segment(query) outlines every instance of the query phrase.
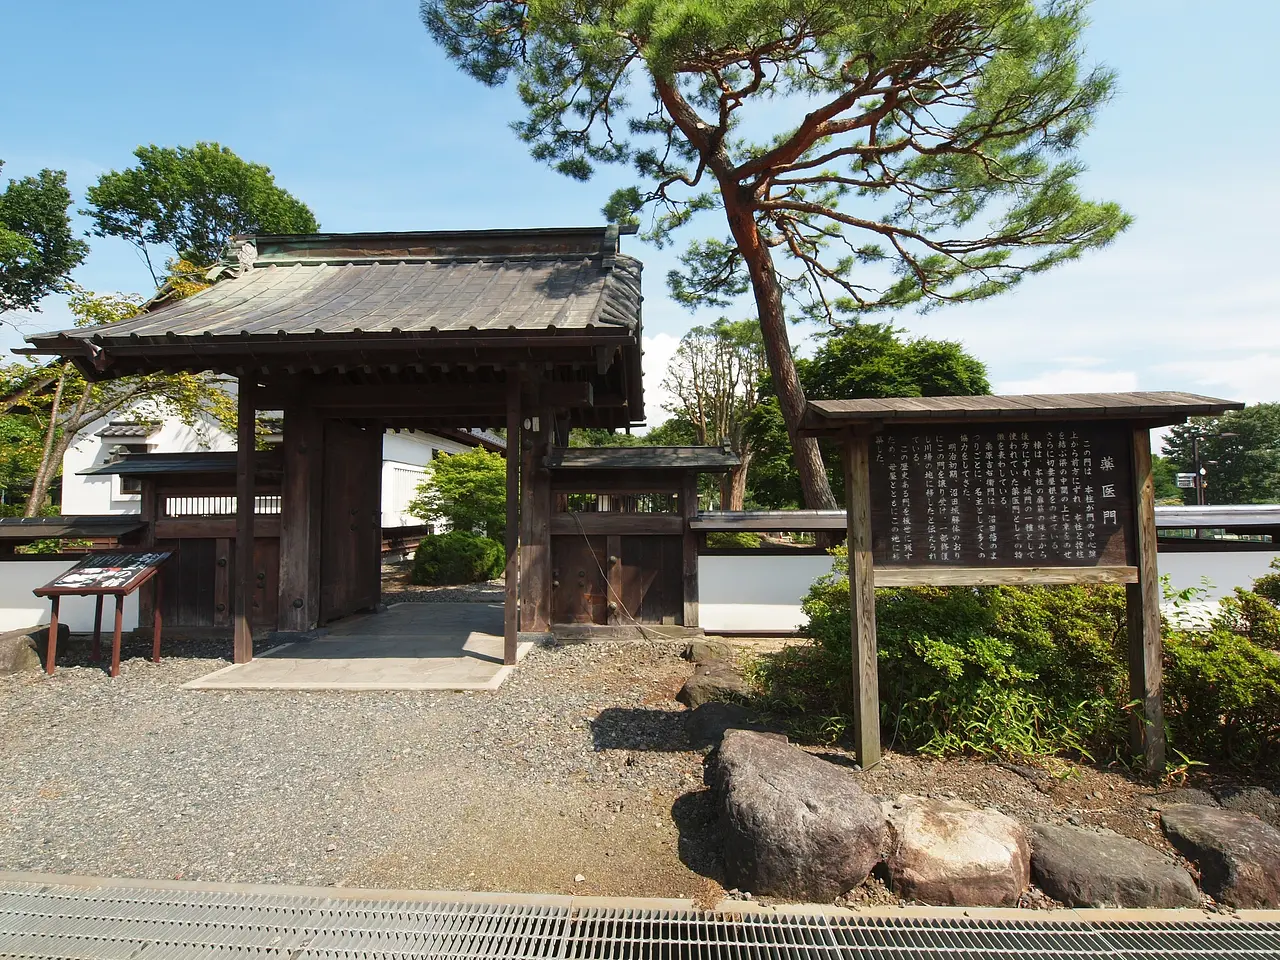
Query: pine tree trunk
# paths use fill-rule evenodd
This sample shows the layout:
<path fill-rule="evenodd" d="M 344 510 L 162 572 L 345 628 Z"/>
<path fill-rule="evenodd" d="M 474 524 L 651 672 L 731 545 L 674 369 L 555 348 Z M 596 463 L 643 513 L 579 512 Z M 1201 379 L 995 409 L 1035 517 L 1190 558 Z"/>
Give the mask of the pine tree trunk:
<path fill-rule="evenodd" d="M 810 509 L 836 509 L 838 505 L 833 494 L 816 438 L 797 436 L 806 403 L 803 388 L 799 381 L 787 331 L 781 291 L 769 249 L 763 241 L 751 210 L 736 201 L 737 185 L 722 184 L 725 207 L 731 232 L 748 269 L 758 311 L 760 325 L 773 384 L 792 445 L 806 507 Z"/>

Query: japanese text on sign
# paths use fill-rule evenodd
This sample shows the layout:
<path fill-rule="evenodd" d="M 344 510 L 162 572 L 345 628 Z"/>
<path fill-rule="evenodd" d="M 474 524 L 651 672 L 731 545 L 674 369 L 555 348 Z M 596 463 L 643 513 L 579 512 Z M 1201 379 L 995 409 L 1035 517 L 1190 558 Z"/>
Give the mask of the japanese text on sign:
<path fill-rule="evenodd" d="M 1126 564 L 1125 531 L 1132 505 L 1127 432 L 1109 425 L 1057 423 L 1009 424 L 892 428 L 872 438 L 870 467 L 873 545 L 876 562 L 911 565 L 938 564 L 1017 566 Z"/>

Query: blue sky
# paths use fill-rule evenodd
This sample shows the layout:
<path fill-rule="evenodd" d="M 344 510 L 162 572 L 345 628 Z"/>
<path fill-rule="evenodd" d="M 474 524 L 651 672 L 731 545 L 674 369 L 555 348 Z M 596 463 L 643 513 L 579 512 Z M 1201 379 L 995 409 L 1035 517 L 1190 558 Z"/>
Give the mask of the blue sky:
<path fill-rule="evenodd" d="M 613 188 L 628 181 L 625 171 L 606 172 L 586 185 L 568 181 L 531 160 L 506 124 L 520 112 L 512 90 L 488 90 L 454 71 L 418 23 L 416 0 L 283 0 L 209 7 L 135 0 L 0 0 L 6 89 L 0 101 L 0 156 L 10 177 L 49 167 L 65 169 L 77 199 L 103 171 L 128 165 L 138 143 L 175 145 L 213 139 L 273 169 L 279 183 L 311 205 L 325 231 L 394 230 L 585 224 L 601 222 L 600 207 Z M 1095 0 L 1087 41 L 1090 57 L 1119 71 L 1119 93 L 1084 146 L 1086 194 L 1120 201 L 1138 220 L 1116 244 L 993 301 L 894 318 L 911 332 L 960 340 L 988 364 L 997 391 L 1186 389 L 1247 401 L 1280 400 L 1280 272 L 1277 268 L 1279 113 L 1271 93 L 1275 35 L 1280 35 L 1280 3 L 1240 1 L 1216 18 L 1218 7 L 1175 0 Z M 656 382 L 679 336 L 696 319 L 667 299 L 663 279 L 671 256 L 628 238 L 623 248 L 646 261 L 646 347 L 651 421 L 657 419 Z M 93 240 L 90 257 L 73 278 L 93 290 L 147 291 L 149 275 L 124 241 Z M 42 313 L 7 317 L 24 332 L 66 325 L 65 309 L 52 301 Z M 12 327 L 0 326 L 0 348 L 21 342 Z M 706 234 L 720 234 L 715 218 L 706 219 Z"/>

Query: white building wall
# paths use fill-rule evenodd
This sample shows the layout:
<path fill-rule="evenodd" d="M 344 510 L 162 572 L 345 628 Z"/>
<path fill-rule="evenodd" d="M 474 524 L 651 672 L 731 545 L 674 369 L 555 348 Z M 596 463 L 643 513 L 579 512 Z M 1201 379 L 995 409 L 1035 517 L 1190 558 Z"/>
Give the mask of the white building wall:
<path fill-rule="evenodd" d="M 104 464 L 112 458 L 111 450 L 118 444 L 146 444 L 149 453 L 174 453 L 236 450 L 235 438 L 210 418 L 189 426 L 175 418 L 165 418 L 158 429 L 147 437 L 105 438 L 95 435 L 110 422 L 104 419 L 93 424 L 64 456 L 61 513 L 65 515 L 108 515 L 140 513 L 139 495 L 122 492 L 120 477 L 113 475 L 81 476 L 82 471 Z M 421 432 L 387 431 L 383 438 L 382 526 L 416 525 L 422 521 L 407 514 L 405 510 L 434 456 L 441 452 L 451 454 L 464 452 L 472 448 L 457 441 Z M 143 409 L 115 415 L 112 420 L 157 419 Z"/>
<path fill-rule="evenodd" d="M 139 495 L 121 492 L 121 478 L 114 475 L 81 476 L 82 471 L 105 463 L 112 458 L 111 449 L 119 444 L 146 444 L 149 452 L 229 451 L 235 449 L 234 439 L 213 420 L 201 420 L 190 426 L 175 418 L 166 418 L 155 432 L 146 437 L 115 438 L 96 436 L 110 422 L 106 419 L 95 422 L 65 453 L 63 463 L 61 514 L 69 515 L 137 514 L 140 510 Z M 134 413 L 115 416 L 111 419 L 148 418 L 142 410 Z"/>

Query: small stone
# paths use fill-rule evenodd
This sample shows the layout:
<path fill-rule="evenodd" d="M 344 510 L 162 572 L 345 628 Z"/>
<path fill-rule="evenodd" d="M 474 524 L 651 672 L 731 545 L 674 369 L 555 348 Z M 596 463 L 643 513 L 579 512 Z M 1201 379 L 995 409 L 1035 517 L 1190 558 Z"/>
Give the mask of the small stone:
<path fill-rule="evenodd" d="M 708 663 L 714 661 L 731 660 L 733 655 L 732 647 L 726 641 L 705 638 L 704 639 L 692 640 L 685 644 L 681 654 L 683 658 L 695 663 Z"/>
<path fill-rule="evenodd" d="M 712 665 L 700 664 L 694 676 L 687 681 L 676 696 L 677 700 L 692 709 L 709 702 L 730 700 L 749 695 L 750 689 L 740 674 L 727 664 L 717 663 Z"/>
<path fill-rule="evenodd" d="M 581 883 L 585 881 L 586 877 L 582 874 L 577 874 L 574 879 L 576 883 Z"/>
<path fill-rule="evenodd" d="M 1206 791 L 1194 788 L 1177 788 L 1157 793 L 1147 799 L 1147 810 L 1160 810 L 1167 806 L 1178 804 L 1192 804 L 1213 807 L 1219 806 L 1218 801 Z"/>
<path fill-rule="evenodd" d="M 328 852 L 332 852 L 336 851 L 337 847 L 335 843 L 331 843 L 327 845 L 326 850 Z"/>
<path fill-rule="evenodd" d="M 1162 822 L 1165 833 L 1176 848 L 1199 867 L 1203 889 L 1221 903 L 1241 909 L 1280 907 L 1280 831 L 1250 814 L 1190 804 L 1168 806 L 1162 812 Z"/>

